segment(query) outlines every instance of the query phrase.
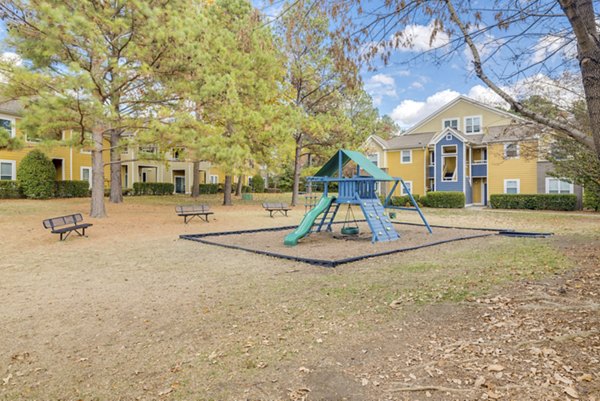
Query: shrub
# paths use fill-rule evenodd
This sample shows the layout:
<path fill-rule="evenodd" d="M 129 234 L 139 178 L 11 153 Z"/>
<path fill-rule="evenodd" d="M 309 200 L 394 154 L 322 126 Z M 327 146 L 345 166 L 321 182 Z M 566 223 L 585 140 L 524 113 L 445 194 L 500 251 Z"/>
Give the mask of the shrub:
<path fill-rule="evenodd" d="M 576 210 L 577 206 L 577 196 L 572 194 L 492 194 L 490 197 L 490 204 L 493 208 L 504 209 L 519 209 L 542 210 L 548 210 L 569 211 Z"/>
<path fill-rule="evenodd" d="M 438 208 L 464 208 L 466 200 L 465 194 L 461 192 L 445 191 L 438 191 L 434 192 L 428 192 L 425 197 L 421 198 L 423 205 L 427 207 Z"/>
<path fill-rule="evenodd" d="M 0 199 L 13 199 L 22 198 L 23 196 L 22 192 L 19 186 L 17 181 L 11 180 L 4 180 L 0 182 Z"/>
<path fill-rule="evenodd" d="M 390 202 L 392 206 L 406 207 L 413 207 L 413 206 L 408 195 L 404 195 L 402 196 L 393 196 L 390 200 Z M 423 197 L 417 194 L 413 194 L 414 199 L 420 207 L 423 206 Z M 383 196 L 383 200 L 382 202 L 386 199 Z"/>
<path fill-rule="evenodd" d="M 252 177 L 252 187 L 254 192 L 257 193 L 261 193 L 265 191 L 265 185 L 264 180 L 262 176 L 258 174 L 257 174 Z"/>
<path fill-rule="evenodd" d="M 598 192 L 594 191 L 590 188 L 586 187 L 584 191 L 583 198 L 583 207 L 587 209 L 593 210 L 597 212 L 600 211 L 600 187 Z"/>
<path fill-rule="evenodd" d="M 61 198 L 86 197 L 90 195 L 89 186 L 89 182 L 82 180 L 75 180 L 71 181 L 55 181 L 55 197 Z"/>
<path fill-rule="evenodd" d="M 202 194 L 215 194 L 219 192 L 219 184 L 200 184 L 199 187 L 199 193 Z"/>
<path fill-rule="evenodd" d="M 133 195 L 168 195 L 173 194 L 174 190 L 174 184 L 172 183 L 156 182 L 158 183 L 142 183 L 138 182 L 133 184 Z"/>
<path fill-rule="evenodd" d="M 28 153 L 23 159 L 19 165 L 17 175 L 18 179 L 18 183 L 21 188 L 24 195 L 29 198 L 44 199 L 54 197 L 56 170 L 51 160 L 43 153 L 36 149 Z"/>

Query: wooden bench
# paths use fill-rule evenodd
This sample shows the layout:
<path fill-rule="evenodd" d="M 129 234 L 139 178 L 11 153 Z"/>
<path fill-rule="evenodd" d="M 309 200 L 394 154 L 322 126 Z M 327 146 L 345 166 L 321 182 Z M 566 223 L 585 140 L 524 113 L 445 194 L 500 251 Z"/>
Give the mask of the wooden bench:
<path fill-rule="evenodd" d="M 210 211 L 210 207 L 207 205 L 177 205 L 176 208 L 177 216 L 184 216 L 184 223 L 186 224 L 190 221 L 195 217 L 199 217 L 202 221 L 203 218 L 208 223 L 208 216 L 214 214 L 214 212 Z"/>
<path fill-rule="evenodd" d="M 81 213 L 74 214 L 43 220 L 43 226 L 47 229 L 51 229 L 51 233 L 56 234 L 60 234 L 60 241 L 66 240 L 72 231 L 76 232 L 80 236 L 86 237 L 85 233 L 85 229 L 93 225 L 89 223 L 82 223 L 83 219 Z"/>
<path fill-rule="evenodd" d="M 278 212 L 286 216 L 288 211 L 293 210 L 285 203 L 263 203 L 262 205 L 264 209 L 270 213 L 270 217 L 273 217 L 274 213 Z"/>

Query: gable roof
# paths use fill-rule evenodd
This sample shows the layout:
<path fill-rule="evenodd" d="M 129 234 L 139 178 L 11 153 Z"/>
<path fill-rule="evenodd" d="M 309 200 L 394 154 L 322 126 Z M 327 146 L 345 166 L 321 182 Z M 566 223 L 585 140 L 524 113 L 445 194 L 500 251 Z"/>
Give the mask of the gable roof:
<path fill-rule="evenodd" d="M 384 181 L 393 181 L 393 178 L 379 168 L 369 160 L 361 153 L 359 152 L 341 149 L 330 159 L 323 166 L 314 176 L 319 177 L 333 177 L 339 174 L 340 157 L 342 168 L 350 161 L 355 162 L 359 167 L 373 177 L 374 179 Z"/>
<path fill-rule="evenodd" d="M 460 95 L 440 108 L 436 110 L 420 121 L 411 127 L 404 135 L 411 135 L 417 129 L 421 126 L 435 118 L 437 116 L 455 105 L 460 102 L 465 102 L 469 103 L 474 106 L 482 108 L 494 113 L 501 115 L 508 118 L 524 121 L 527 121 L 521 117 L 503 110 L 495 108 L 475 100 L 462 95 Z"/>
<path fill-rule="evenodd" d="M 482 144 L 485 136 L 485 134 L 474 134 L 466 135 L 461 131 L 455 129 L 451 127 L 447 127 L 437 134 L 431 139 L 430 143 L 431 145 L 435 144 L 440 141 L 442 137 L 443 137 L 449 133 L 461 139 L 462 142 L 474 145 Z"/>
<path fill-rule="evenodd" d="M 423 148 L 427 146 L 436 133 L 434 131 L 429 133 L 425 133 L 415 134 L 410 135 L 404 134 L 393 138 L 387 141 L 387 149 L 398 149 L 419 148 Z"/>
<path fill-rule="evenodd" d="M 21 104 L 17 101 L 15 100 L 10 100 L 0 99 L 0 113 L 3 113 L 16 116 L 21 116 L 23 111 Z"/>
<path fill-rule="evenodd" d="M 388 148 L 388 144 L 386 140 L 377 135 L 375 135 L 373 134 L 368 137 L 365 142 L 367 143 L 370 141 L 372 141 L 376 143 L 384 149 L 384 150 Z"/>

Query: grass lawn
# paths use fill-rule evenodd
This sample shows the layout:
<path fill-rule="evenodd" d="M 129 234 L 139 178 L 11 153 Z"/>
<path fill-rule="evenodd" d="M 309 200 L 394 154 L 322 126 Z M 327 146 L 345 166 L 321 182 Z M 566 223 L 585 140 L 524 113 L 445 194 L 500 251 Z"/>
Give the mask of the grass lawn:
<path fill-rule="evenodd" d="M 235 207 L 220 207 L 220 196 L 202 196 L 201 201 L 214 207 L 215 217 L 208 223 L 195 220 L 186 225 L 175 214 L 174 205 L 191 202 L 186 196 L 127 197 L 122 205 L 108 205 L 108 219 L 90 219 L 89 238 L 72 237 L 63 243 L 41 227 L 44 218 L 89 210 L 89 199 L 36 201 L 24 200 L 0 201 L 1 256 L 0 261 L 0 400 L 67 400 L 242 400 L 533 399 L 600 399 L 599 266 L 600 246 L 600 215 L 588 213 L 424 209 L 430 223 L 466 227 L 486 227 L 555 232 L 556 236 L 546 239 L 486 237 L 372 259 L 328 269 L 177 239 L 180 234 L 280 226 L 298 224 L 304 213 L 304 206 L 297 207 L 286 217 L 270 218 L 260 205 L 261 201 L 289 201 L 289 194 L 263 194 L 250 201 L 235 200 Z M 416 213 L 399 213 L 399 221 L 418 222 Z"/>

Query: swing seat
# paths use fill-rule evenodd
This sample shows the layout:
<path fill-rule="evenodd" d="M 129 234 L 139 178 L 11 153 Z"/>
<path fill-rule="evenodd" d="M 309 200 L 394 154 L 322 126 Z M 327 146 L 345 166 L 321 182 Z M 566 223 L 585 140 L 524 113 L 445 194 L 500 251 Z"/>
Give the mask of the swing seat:
<path fill-rule="evenodd" d="M 341 230 L 341 234 L 344 235 L 358 235 L 360 231 L 358 227 L 343 227 Z"/>

